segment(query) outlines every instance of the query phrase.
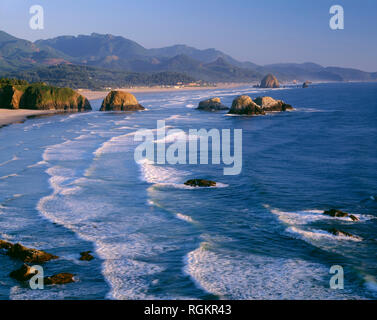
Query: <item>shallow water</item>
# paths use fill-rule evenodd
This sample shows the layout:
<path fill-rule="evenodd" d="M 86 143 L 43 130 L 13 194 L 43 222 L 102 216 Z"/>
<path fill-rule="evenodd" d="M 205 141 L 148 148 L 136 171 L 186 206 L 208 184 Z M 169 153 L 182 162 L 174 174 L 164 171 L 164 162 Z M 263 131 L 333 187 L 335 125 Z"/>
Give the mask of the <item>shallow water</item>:
<path fill-rule="evenodd" d="M 2 128 L 0 134 L 0 238 L 49 251 L 61 257 L 44 265 L 46 275 L 68 271 L 75 274 L 77 282 L 62 286 L 49 286 L 42 290 L 31 290 L 8 277 L 9 272 L 20 266 L 19 262 L 0 254 L 0 299 L 7 299 L 254 299 L 375 299 L 377 283 L 376 231 L 377 223 L 377 126 L 377 84 L 366 83 L 318 84 L 306 89 L 289 87 L 277 90 L 262 90 L 245 87 L 236 89 L 182 92 L 137 94 L 138 99 L 148 111 L 129 113 L 98 113 L 101 100 L 92 101 L 94 112 L 37 118 Z M 156 129 L 156 120 L 165 120 L 168 128 L 190 129 L 235 128 L 243 130 L 243 169 L 239 176 L 223 176 L 223 165 L 158 165 L 145 161 L 135 163 L 134 158 L 134 132 L 141 128 Z M 218 95 L 227 106 L 238 94 L 267 95 L 284 100 L 296 108 L 294 112 L 276 113 L 261 117 L 227 117 L 224 112 L 206 113 L 194 109 L 200 100 Z M 331 265 L 342 265 L 345 272 L 345 290 L 329 289 Z M 199 177 L 218 181 L 221 187 L 198 189 L 183 187 L 184 180 Z M 333 207 L 350 212 L 361 218 L 358 222 L 326 217 L 321 211 Z M 358 235 L 358 239 L 335 236 L 326 231 L 333 227 Z M 79 252 L 92 250 L 97 258 L 89 262 L 79 260 Z"/>

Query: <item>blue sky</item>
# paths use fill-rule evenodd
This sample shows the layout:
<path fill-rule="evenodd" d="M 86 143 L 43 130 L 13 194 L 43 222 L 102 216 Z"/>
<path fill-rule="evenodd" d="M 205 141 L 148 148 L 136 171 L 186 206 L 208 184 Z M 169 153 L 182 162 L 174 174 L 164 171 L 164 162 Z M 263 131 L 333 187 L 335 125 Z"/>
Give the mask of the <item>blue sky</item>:
<path fill-rule="evenodd" d="M 89 34 L 93 32 L 120 35 L 136 41 L 147 48 L 167 46 L 175 44 L 185 44 L 202 49 L 215 48 L 223 51 L 238 59 L 263 64 L 283 62 L 315 62 L 327 66 L 338 66 L 353 67 L 368 71 L 377 71 L 377 0 L 262 0 L 108 0 L 0 0 L 0 29 L 18 37 L 30 40 L 66 35 Z M 29 25 L 29 7 L 35 4 L 43 5 L 45 13 L 45 30 L 30 30 Z M 329 28 L 329 8 L 336 4 L 343 5 L 345 14 L 345 29 L 334 31 Z"/>

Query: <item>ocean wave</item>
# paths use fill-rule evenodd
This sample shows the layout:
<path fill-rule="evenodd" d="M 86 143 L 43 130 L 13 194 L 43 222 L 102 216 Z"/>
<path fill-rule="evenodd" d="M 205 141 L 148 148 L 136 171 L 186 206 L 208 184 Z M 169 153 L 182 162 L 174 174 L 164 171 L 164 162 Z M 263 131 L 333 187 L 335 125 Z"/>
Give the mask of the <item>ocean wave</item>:
<path fill-rule="evenodd" d="M 308 209 L 295 211 L 289 212 L 291 211 L 284 211 L 274 208 L 272 208 L 268 205 L 263 205 L 272 213 L 278 217 L 280 221 L 284 222 L 285 224 L 292 225 L 304 225 L 309 223 L 318 221 L 323 220 L 336 220 L 354 222 L 350 217 L 333 217 L 323 214 L 324 210 L 312 209 Z M 375 218 L 369 215 L 355 214 L 351 214 L 358 218 L 361 222 L 369 220 Z"/>
<path fill-rule="evenodd" d="M 335 299 L 358 298 L 346 290 L 333 290 L 328 287 L 328 268 L 318 263 L 312 263 L 299 259 L 290 259 L 266 257 L 257 255 L 236 253 L 228 254 L 213 251 L 208 243 L 201 243 L 199 248 L 189 253 L 184 259 L 185 265 L 183 272 L 189 275 L 195 284 L 200 288 L 223 299 Z"/>
<path fill-rule="evenodd" d="M 19 159 L 15 154 L 11 159 L 6 161 L 2 163 L 0 163 L 0 167 L 5 165 L 14 161 L 19 160 Z"/>
<path fill-rule="evenodd" d="M 19 175 L 17 173 L 14 173 L 0 177 L 0 180 L 4 180 L 12 177 L 16 177 Z"/>
<path fill-rule="evenodd" d="M 313 239 L 314 241 L 325 240 L 331 240 L 340 241 L 338 240 L 354 241 L 358 242 L 362 241 L 362 238 L 357 236 L 350 237 L 343 235 L 335 235 L 323 230 L 314 229 L 306 230 L 301 229 L 296 227 L 290 227 L 285 231 L 292 234 L 297 235 L 299 239 L 312 243 Z"/>

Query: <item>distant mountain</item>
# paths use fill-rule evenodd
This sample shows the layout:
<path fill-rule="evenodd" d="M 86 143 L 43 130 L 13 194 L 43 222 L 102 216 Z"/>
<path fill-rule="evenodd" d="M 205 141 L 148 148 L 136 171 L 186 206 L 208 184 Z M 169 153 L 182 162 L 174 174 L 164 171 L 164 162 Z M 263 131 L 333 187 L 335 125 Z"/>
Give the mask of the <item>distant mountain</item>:
<path fill-rule="evenodd" d="M 112 70 L 131 73 L 154 73 L 168 72 L 183 73 L 192 79 L 214 82 L 249 82 L 260 81 L 267 73 L 272 73 L 281 81 L 304 81 L 308 80 L 317 81 L 377 81 L 377 73 L 369 73 L 355 69 L 334 67 L 326 67 L 313 63 L 283 63 L 260 66 L 250 62 L 241 62 L 222 52 L 213 48 L 202 50 L 184 45 L 177 45 L 161 48 L 147 49 L 136 42 L 120 36 L 97 34 L 73 36 L 62 36 L 46 40 L 39 40 L 33 43 L 29 41 L 16 38 L 0 30 L 0 72 L 15 72 L 33 69 L 44 70 L 43 67 L 61 64 L 72 64 L 100 68 L 104 74 L 103 70 Z"/>
<path fill-rule="evenodd" d="M 4 70 L 9 71 L 41 65 L 50 65 L 60 63 L 68 63 L 68 57 L 51 47 L 43 45 L 38 45 L 26 40 L 19 39 L 8 34 L 0 30 L 0 70 Z"/>

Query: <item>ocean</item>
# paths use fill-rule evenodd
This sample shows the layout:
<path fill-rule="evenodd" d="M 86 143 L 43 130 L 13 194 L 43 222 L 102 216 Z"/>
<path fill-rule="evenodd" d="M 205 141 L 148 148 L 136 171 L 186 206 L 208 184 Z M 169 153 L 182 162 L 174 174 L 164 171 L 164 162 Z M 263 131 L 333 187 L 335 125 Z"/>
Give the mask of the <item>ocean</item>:
<path fill-rule="evenodd" d="M 259 89 L 248 87 L 228 89 L 135 94 L 139 101 L 148 110 L 131 113 L 98 112 L 102 100 L 91 101 L 93 112 L 40 117 L 0 128 L 0 239 L 21 243 L 26 246 L 45 250 L 61 257 L 43 265 L 45 276 L 67 271 L 74 274 L 76 282 L 60 286 L 47 286 L 42 290 L 33 290 L 9 277 L 10 272 L 23 264 L 0 253 L 0 299 L 377 299 L 377 293 L 377 83 L 325 83 L 312 85 L 306 89 L 291 86 L 279 89 Z M 134 133 L 141 129 L 156 129 L 156 120 L 165 120 L 167 128 L 188 129 L 243 129 L 242 172 L 238 175 L 223 175 L 223 164 L 156 164 L 149 161 L 134 162 L 134 150 L 141 142 L 134 142 Z M 206 112 L 194 110 L 200 101 L 212 97 L 220 97 L 225 105 L 230 106 L 233 99 L 243 93 L 253 98 L 264 95 L 283 100 L 295 107 L 294 111 L 254 117 L 232 117 L 223 112 Z M 330 268 L 336 264 L 344 269 L 344 289 L 332 289 Z M 185 180 L 202 177 L 219 182 L 218 187 L 192 188 L 184 186 Z M 360 219 L 354 222 L 347 218 L 334 218 L 324 215 L 323 211 L 334 207 L 353 214 Z M 91 261 L 79 261 L 80 252 L 91 250 L 96 258 Z M 328 232 L 333 227 L 358 237 L 337 236 Z"/>

